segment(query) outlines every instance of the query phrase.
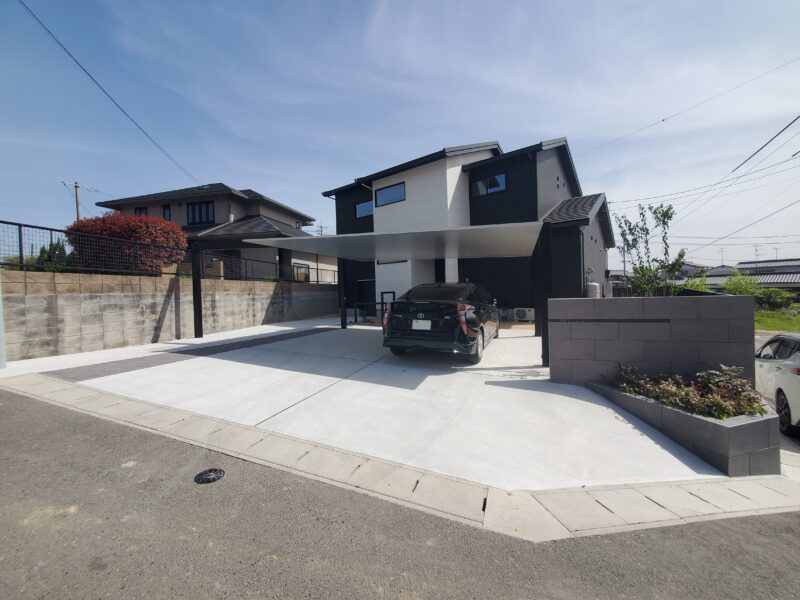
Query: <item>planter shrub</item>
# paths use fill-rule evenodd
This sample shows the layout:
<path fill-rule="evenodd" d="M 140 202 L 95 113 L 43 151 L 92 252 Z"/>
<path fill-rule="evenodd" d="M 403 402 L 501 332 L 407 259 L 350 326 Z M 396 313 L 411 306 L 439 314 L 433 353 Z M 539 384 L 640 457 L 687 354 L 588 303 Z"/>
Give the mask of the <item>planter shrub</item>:
<path fill-rule="evenodd" d="M 620 374 L 619 389 L 625 392 L 646 397 L 693 414 L 721 419 L 744 415 L 763 415 L 767 413 L 759 395 L 748 382 L 739 376 L 743 370 L 739 367 L 729 367 L 721 365 L 718 370 L 703 371 L 689 381 L 678 375 L 652 378 L 640 374 L 631 366 L 620 364 L 619 368 Z"/>

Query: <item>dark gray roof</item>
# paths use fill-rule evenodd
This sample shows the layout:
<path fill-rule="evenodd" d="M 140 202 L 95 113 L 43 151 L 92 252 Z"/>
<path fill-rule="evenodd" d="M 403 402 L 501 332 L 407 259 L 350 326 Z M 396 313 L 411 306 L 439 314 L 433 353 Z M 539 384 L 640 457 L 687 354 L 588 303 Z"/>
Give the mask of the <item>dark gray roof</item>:
<path fill-rule="evenodd" d="M 486 159 L 467 164 L 461 167 L 463 171 L 467 171 L 500 162 L 505 159 L 524 154 L 531 154 L 552 149 L 559 149 L 567 164 L 567 175 L 576 192 L 582 195 L 582 190 L 566 138 L 563 137 L 549 140 L 545 140 L 533 145 L 521 148 Z"/>
<path fill-rule="evenodd" d="M 595 218 L 599 218 L 605 241 L 605 247 L 610 248 L 615 247 L 615 241 L 605 194 L 601 193 L 587 196 L 576 197 L 563 200 L 556 205 L 543 217 L 543 221 L 549 223 L 554 227 L 581 226 L 590 224 Z"/>
<path fill-rule="evenodd" d="M 787 258 L 787 259 L 744 261 L 737 263 L 737 268 L 742 269 L 756 269 L 780 267 L 800 267 L 800 258 Z"/>
<path fill-rule="evenodd" d="M 235 221 L 219 225 L 197 232 L 189 233 L 189 238 L 225 238 L 248 239 L 266 237 L 298 237 L 311 236 L 306 232 L 278 220 L 258 215 L 242 217 Z"/>
<path fill-rule="evenodd" d="M 800 287 L 800 273 L 783 273 L 779 274 L 767 274 L 759 275 L 757 274 L 751 275 L 758 285 L 766 286 L 775 285 L 787 285 L 793 287 Z M 706 276 L 706 284 L 715 287 L 722 287 L 726 282 L 729 276 Z M 686 283 L 687 279 L 680 279 L 675 281 L 676 284 L 682 284 Z"/>
<path fill-rule="evenodd" d="M 383 178 L 445 158 L 482 150 L 490 150 L 496 155 L 502 154 L 502 149 L 497 141 L 450 147 L 446 147 L 433 153 L 399 164 L 363 177 L 356 178 L 354 182 L 334 189 L 322 192 L 323 196 L 330 197 L 347 190 L 358 188 L 363 184 L 370 186 L 372 181 Z"/>
<path fill-rule="evenodd" d="M 120 206 L 138 202 L 143 203 L 162 203 L 168 201 L 182 199 L 189 200 L 211 195 L 231 195 L 242 201 L 255 201 L 286 211 L 295 216 L 306 224 L 313 222 L 315 218 L 250 189 L 238 190 L 222 183 L 213 183 L 200 186 L 167 191 L 106 201 L 96 202 L 97 206 L 114 209 Z"/>
<path fill-rule="evenodd" d="M 734 267 L 726 265 L 721 265 L 714 267 L 710 268 L 705 272 L 707 276 L 725 276 L 733 274 Z"/>

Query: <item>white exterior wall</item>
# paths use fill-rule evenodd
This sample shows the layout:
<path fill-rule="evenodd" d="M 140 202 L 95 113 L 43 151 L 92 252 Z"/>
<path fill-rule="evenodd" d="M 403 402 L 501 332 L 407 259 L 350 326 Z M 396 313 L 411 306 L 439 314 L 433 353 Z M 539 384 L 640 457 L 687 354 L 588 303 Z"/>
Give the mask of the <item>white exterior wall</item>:
<path fill-rule="evenodd" d="M 374 229 L 375 233 L 417 231 L 468 226 L 470 222 L 469 205 L 469 175 L 461 170 L 462 165 L 492 157 L 492 152 L 487 150 L 446 158 L 373 182 L 373 191 L 402 182 L 405 183 L 406 201 L 374 208 Z M 433 260 L 424 260 L 384 265 L 376 264 L 376 302 L 380 300 L 381 291 L 395 291 L 398 296 L 420 283 L 433 282 L 435 278 L 435 264 Z M 455 282 L 458 278 L 458 268 L 457 259 L 446 260 L 446 281 Z"/>

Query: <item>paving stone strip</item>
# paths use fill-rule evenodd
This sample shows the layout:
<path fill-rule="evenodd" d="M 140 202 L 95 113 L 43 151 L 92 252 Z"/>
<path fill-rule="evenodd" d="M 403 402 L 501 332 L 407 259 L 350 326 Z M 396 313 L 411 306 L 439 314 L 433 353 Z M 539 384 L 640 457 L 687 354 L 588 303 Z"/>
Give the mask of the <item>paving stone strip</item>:
<path fill-rule="evenodd" d="M 787 461 L 787 475 L 686 482 L 675 482 L 530 492 L 521 490 L 510 492 L 428 471 L 364 456 L 173 408 L 103 392 L 75 384 L 72 378 L 85 376 L 83 369 L 93 369 L 89 377 L 97 377 L 97 365 L 43 374 L 30 374 L 0 379 L 1 388 L 36 399 L 156 433 L 255 462 L 307 476 L 489 530 L 536 542 L 682 524 L 708 519 L 800 510 L 800 449 L 787 443 L 783 453 Z M 294 334 L 271 336 L 267 342 L 263 338 L 199 349 L 212 354 L 298 336 Z M 133 359 L 110 364 L 108 375 L 117 368 L 143 368 Z"/>

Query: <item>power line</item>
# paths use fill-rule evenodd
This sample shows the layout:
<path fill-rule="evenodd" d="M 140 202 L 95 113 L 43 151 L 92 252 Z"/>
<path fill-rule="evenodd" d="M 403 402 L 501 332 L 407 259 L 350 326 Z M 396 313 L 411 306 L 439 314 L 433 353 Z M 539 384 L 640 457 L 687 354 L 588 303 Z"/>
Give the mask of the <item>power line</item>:
<path fill-rule="evenodd" d="M 55 35 L 22 0 L 16 0 L 24 9 L 36 22 L 58 45 L 75 63 L 134 126 L 166 157 L 187 176 L 199 185 L 201 182 L 195 177 L 184 167 L 151 136 L 113 97 L 81 63 L 64 45 Z"/>
<path fill-rule="evenodd" d="M 710 242 L 694 250 L 698 251 L 704 248 L 712 245 L 716 242 L 718 242 L 755 225 L 787 209 L 800 203 L 800 197 L 786 205 L 744 226 L 739 228 L 728 234 L 718 237 L 712 242 Z"/>
<path fill-rule="evenodd" d="M 800 234 L 789 234 L 785 235 L 756 236 L 728 236 L 728 239 L 772 239 L 792 237 L 800 237 Z M 678 235 L 674 236 L 668 236 L 672 239 L 717 239 L 716 236 L 683 236 Z"/>
<path fill-rule="evenodd" d="M 731 174 L 737 170 L 746 163 L 768 145 L 782 133 L 787 129 L 799 119 L 800 119 L 800 115 L 799 115 L 785 126 L 777 133 L 773 136 L 757 150 L 749 156 L 741 163 L 731 171 Z"/>
<path fill-rule="evenodd" d="M 744 164 L 743 162 L 723 177 L 719 183 L 725 182 L 729 184 L 716 190 L 717 193 L 701 203 L 693 209 L 679 217 L 675 222 L 676 224 L 686 219 L 693 214 L 707 205 L 718 196 L 720 192 L 726 189 L 732 185 L 726 181 L 733 172 Z M 749 174 L 757 166 L 784 146 L 800 133 L 800 131 L 798 131 L 769 154 L 763 158 L 746 172 L 745 175 Z M 800 116 L 798 116 L 789 123 L 786 127 L 782 128 L 778 135 L 783 132 L 792 124 L 797 121 Z M 755 153 L 751 154 L 745 162 L 749 161 L 753 157 L 765 147 L 763 146 Z M 777 134 L 770 139 L 771 143 L 777 136 Z M 702 196 L 694 200 L 697 202 L 701 200 Z"/>
<path fill-rule="evenodd" d="M 734 86 L 672 114 L 625 134 L 582 152 L 576 155 L 579 156 L 589 153 L 632 136 L 681 115 L 751 83 L 779 70 L 799 60 L 800 60 L 800 55 L 776 67 Z"/>
<path fill-rule="evenodd" d="M 707 188 L 713 188 L 720 185 L 722 181 L 714 183 L 669 193 L 659 195 L 629 199 L 617 201 L 610 201 L 608 204 L 634 203 L 651 200 L 661 199 L 665 199 L 672 196 L 679 198 L 686 197 L 690 195 L 699 195 L 706 192 L 700 192 L 697 194 L 689 194 L 689 192 L 693 192 L 701 190 L 711 191 Z M 729 182 L 735 181 L 756 173 L 767 170 L 794 160 L 793 157 L 758 169 L 756 169 L 730 179 Z M 800 164 L 795 166 L 790 167 L 741 181 L 735 184 L 736 185 L 758 180 L 777 174 L 798 168 L 800 168 Z"/>

